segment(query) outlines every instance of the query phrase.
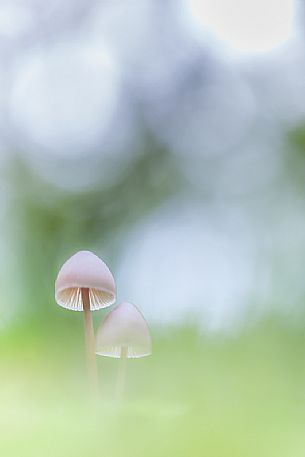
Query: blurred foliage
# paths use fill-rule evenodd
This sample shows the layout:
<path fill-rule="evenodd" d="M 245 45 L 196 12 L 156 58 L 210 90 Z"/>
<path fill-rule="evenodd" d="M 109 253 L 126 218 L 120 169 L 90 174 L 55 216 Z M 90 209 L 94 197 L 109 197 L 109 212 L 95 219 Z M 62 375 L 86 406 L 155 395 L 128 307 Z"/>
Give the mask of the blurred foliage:
<path fill-rule="evenodd" d="M 305 182 L 305 125 L 302 124 L 292 129 L 288 134 L 287 140 L 288 146 L 287 148 L 285 173 L 290 176 L 293 186 L 297 186 L 298 191 L 304 192 Z"/>

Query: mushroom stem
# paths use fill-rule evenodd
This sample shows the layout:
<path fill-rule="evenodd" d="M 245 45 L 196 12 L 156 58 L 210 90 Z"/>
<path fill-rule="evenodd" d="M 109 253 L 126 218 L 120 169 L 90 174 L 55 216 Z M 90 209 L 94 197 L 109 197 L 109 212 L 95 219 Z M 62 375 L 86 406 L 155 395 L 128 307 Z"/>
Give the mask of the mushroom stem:
<path fill-rule="evenodd" d="M 121 400 L 123 396 L 125 387 L 126 372 L 127 364 L 128 347 L 126 346 L 122 346 L 121 348 L 119 366 L 117 378 L 116 392 L 116 396 L 117 400 Z"/>
<path fill-rule="evenodd" d="M 83 306 L 84 323 L 85 337 L 86 347 L 87 361 L 88 377 L 92 394 L 96 395 L 98 391 L 98 377 L 96 360 L 95 353 L 95 342 L 93 325 L 90 307 L 89 288 L 82 288 L 81 291 Z"/>

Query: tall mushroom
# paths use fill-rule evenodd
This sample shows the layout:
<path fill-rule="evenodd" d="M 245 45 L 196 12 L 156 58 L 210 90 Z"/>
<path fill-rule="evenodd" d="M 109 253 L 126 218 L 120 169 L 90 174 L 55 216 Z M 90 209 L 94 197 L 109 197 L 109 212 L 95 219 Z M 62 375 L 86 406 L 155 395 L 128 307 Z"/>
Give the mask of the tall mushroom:
<path fill-rule="evenodd" d="M 146 321 L 141 313 L 136 306 L 128 302 L 124 302 L 116 307 L 109 313 L 101 324 L 97 331 L 96 340 L 96 354 L 108 357 L 121 358 L 117 382 L 117 395 L 121 396 L 124 386 L 125 380 L 126 364 L 128 358 L 138 358 L 150 355 L 152 351 L 152 345 L 150 332 Z"/>
<path fill-rule="evenodd" d="M 98 257 L 90 251 L 79 251 L 66 261 L 61 268 L 58 274 L 55 284 L 55 299 L 58 305 L 71 310 L 84 312 L 85 336 L 87 357 L 88 373 L 92 388 L 97 389 L 97 372 L 95 356 L 95 352 L 94 333 L 91 312 L 103 308 L 110 306 L 114 303 L 116 296 L 115 282 L 112 274 L 106 264 Z"/>

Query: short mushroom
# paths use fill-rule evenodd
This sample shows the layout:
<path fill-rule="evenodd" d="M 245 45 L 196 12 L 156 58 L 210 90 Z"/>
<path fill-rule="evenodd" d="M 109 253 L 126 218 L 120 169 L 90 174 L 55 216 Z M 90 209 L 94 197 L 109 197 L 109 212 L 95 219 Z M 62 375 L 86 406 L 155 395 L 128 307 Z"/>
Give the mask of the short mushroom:
<path fill-rule="evenodd" d="M 55 284 L 55 299 L 58 305 L 71 310 L 84 312 L 85 334 L 87 353 L 87 359 L 89 374 L 93 388 L 97 388 L 97 373 L 94 346 L 94 333 L 91 312 L 112 305 L 116 297 L 115 282 L 112 274 L 106 264 L 98 257 L 90 251 L 79 251 L 66 261 L 61 268 L 58 274 Z"/>
<path fill-rule="evenodd" d="M 128 358 L 140 358 L 150 355 L 152 351 L 152 345 L 150 331 L 146 321 L 141 313 L 136 306 L 128 302 L 124 302 L 116 307 L 109 313 L 101 324 L 97 331 L 96 340 L 96 354 L 108 357 L 120 358 L 121 362 L 118 375 L 117 390 L 119 397 L 123 390 L 125 379 L 126 363 Z"/>

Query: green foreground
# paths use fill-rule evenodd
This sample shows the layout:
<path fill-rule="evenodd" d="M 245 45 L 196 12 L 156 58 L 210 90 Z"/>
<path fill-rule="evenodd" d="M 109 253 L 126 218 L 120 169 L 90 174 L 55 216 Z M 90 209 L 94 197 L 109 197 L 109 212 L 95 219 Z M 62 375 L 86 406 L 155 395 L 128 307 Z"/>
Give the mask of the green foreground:
<path fill-rule="evenodd" d="M 174 330 L 154 335 L 154 353 L 152 357 L 129 361 L 125 397 L 119 405 L 114 399 L 115 381 L 118 360 L 98 358 L 101 396 L 92 410 L 86 392 L 82 340 L 75 330 L 59 329 L 53 333 L 45 329 L 35 336 L 24 334 L 3 337 L 1 342 L 0 417 L 0 457 L 82 457 L 89 456 L 128 457 L 149 456 L 270 457 L 305 457 L 305 332 L 300 328 L 286 327 L 278 323 L 270 322 L 236 336 L 203 338 L 191 329 Z"/>

